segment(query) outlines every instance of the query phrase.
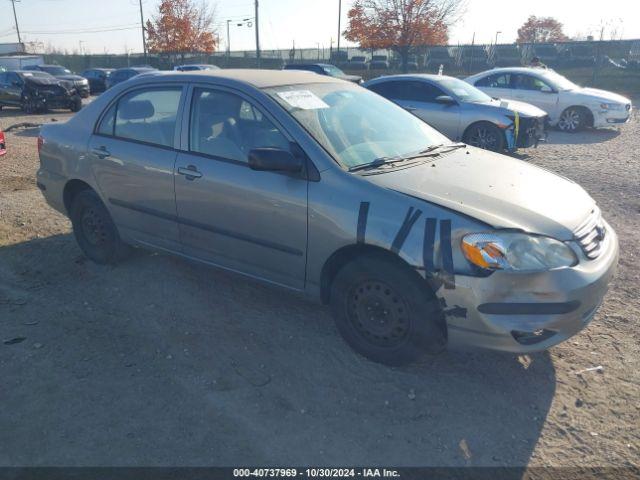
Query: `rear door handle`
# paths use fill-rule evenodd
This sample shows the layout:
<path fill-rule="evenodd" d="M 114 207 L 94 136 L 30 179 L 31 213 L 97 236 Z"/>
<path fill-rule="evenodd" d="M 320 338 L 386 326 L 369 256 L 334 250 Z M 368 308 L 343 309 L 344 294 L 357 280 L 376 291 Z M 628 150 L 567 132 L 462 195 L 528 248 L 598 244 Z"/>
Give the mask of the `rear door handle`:
<path fill-rule="evenodd" d="M 194 180 L 202 177 L 202 173 L 197 170 L 198 169 L 194 165 L 190 165 L 186 167 L 179 167 L 177 170 L 178 174 L 183 175 L 185 176 L 187 180 Z"/>
<path fill-rule="evenodd" d="M 91 151 L 93 155 L 97 156 L 98 158 L 103 159 L 111 156 L 110 152 L 108 151 L 106 147 L 102 146 L 97 148 L 93 148 Z"/>

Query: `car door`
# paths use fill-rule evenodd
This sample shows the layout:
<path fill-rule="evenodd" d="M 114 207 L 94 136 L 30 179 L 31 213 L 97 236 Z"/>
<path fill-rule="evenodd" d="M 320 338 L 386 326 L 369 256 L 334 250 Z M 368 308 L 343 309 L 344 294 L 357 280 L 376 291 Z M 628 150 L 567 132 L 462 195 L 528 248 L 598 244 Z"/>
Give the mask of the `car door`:
<path fill-rule="evenodd" d="M 559 93 L 546 82 L 542 79 L 536 76 L 527 74 L 520 73 L 512 76 L 512 86 L 514 89 L 513 99 L 531 104 L 540 108 L 549 114 L 551 121 L 555 118 L 557 111 L 559 99 Z"/>
<path fill-rule="evenodd" d="M 8 102 L 8 91 L 7 93 L 8 85 L 8 74 L 3 72 L 0 72 L 0 104 L 4 105 L 9 103 Z"/>
<path fill-rule="evenodd" d="M 497 73 L 495 74 L 491 74 L 475 81 L 474 86 L 475 86 L 488 95 L 494 98 L 513 99 L 514 92 L 511 86 L 511 80 L 512 74 L 508 73 Z"/>
<path fill-rule="evenodd" d="M 249 98 L 232 90 L 204 87 L 193 88 L 189 112 L 185 112 L 182 142 L 183 149 L 178 156 L 175 172 L 175 187 L 180 236 L 185 254 L 226 268 L 296 289 L 304 288 L 307 239 L 307 180 L 299 176 L 275 172 L 251 170 L 248 164 L 248 153 L 252 148 L 265 147 L 291 149 L 291 138 L 261 109 Z"/>
<path fill-rule="evenodd" d="M 426 79 L 420 81 L 403 81 L 404 91 L 402 95 L 404 99 L 397 102 L 402 106 L 439 131 L 450 139 L 455 141 L 459 139 L 460 107 L 458 103 L 452 97 L 453 103 L 442 103 L 436 100 L 438 97 L 451 95 Z"/>
<path fill-rule="evenodd" d="M 22 102 L 22 94 L 24 86 L 24 82 L 16 72 L 6 72 L 6 76 L 5 85 L 2 89 L 3 93 L 4 103 L 8 105 L 20 106 Z"/>
<path fill-rule="evenodd" d="M 88 147 L 88 156 L 91 160 L 92 169 L 101 194 L 122 234 L 127 237 L 144 244 L 173 251 L 180 251 L 180 246 L 176 215 L 174 188 L 174 169 L 177 151 L 174 147 L 179 138 L 177 120 L 180 116 L 185 88 L 178 86 L 146 86 L 127 91 L 108 107 L 102 116 L 95 133 L 91 136 Z"/>

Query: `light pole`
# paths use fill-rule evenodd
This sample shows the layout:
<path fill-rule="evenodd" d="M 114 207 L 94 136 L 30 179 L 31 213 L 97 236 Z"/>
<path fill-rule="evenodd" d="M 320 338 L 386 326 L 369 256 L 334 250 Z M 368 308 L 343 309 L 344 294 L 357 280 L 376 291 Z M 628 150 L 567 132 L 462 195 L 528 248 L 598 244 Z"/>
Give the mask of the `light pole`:
<path fill-rule="evenodd" d="M 260 52 L 259 35 L 259 1 L 255 0 L 255 27 L 256 47 L 256 51 L 257 67 L 260 68 L 261 58 Z"/>
<path fill-rule="evenodd" d="M 497 45 L 498 37 L 498 35 L 502 33 L 501 31 L 496 31 L 495 40 L 494 45 Z"/>
<path fill-rule="evenodd" d="M 230 55 L 230 24 L 231 20 L 227 19 L 226 21 L 227 41 L 227 57 L 231 56 Z"/>
<path fill-rule="evenodd" d="M 339 0 L 338 17 L 338 32 L 337 43 L 338 59 L 340 55 L 340 48 L 341 28 L 341 0 Z"/>
<path fill-rule="evenodd" d="M 15 5 L 16 1 L 20 1 L 18 0 L 11 0 L 13 8 L 13 10 L 15 25 L 18 39 L 18 43 L 22 43 L 18 22 Z"/>
<path fill-rule="evenodd" d="M 143 50 L 145 62 L 145 65 L 147 62 L 147 49 L 145 33 L 144 18 L 143 13 L 142 0 L 139 0 L 140 15 L 141 23 L 142 38 L 143 46 Z"/>

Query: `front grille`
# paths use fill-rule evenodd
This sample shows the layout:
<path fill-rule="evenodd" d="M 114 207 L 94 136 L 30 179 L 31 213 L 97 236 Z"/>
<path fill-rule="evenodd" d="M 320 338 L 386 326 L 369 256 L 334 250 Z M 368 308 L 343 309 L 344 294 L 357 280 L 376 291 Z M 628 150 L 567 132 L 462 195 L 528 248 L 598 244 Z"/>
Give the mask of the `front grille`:
<path fill-rule="evenodd" d="M 594 259 L 600 256 L 602 244 L 606 235 L 606 228 L 599 208 L 595 207 L 585 221 L 574 233 L 574 237 L 581 247 L 586 256 L 590 259 Z"/>

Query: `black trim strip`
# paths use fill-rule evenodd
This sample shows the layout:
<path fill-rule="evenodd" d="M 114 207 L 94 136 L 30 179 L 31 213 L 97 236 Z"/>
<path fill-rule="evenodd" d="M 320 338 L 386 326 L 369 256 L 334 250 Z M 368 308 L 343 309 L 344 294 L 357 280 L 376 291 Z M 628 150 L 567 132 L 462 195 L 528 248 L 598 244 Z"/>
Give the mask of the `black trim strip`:
<path fill-rule="evenodd" d="M 434 249 L 436 230 L 437 222 L 437 218 L 426 218 L 423 246 L 423 265 L 426 272 L 435 272 L 434 253 Z"/>
<path fill-rule="evenodd" d="M 357 224 L 357 244 L 365 244 L 365 239 L 366 229 L 370 202 L 361 202 L 360 205 Z"/>
<path fill-rule="evenodd" d="M 398 254 L 410 232 L 413 226 L 418 219 L 421 215 L 423 211 L 416 209 L 415 212 L 413 207 L 409 207 L 404 220 L 393 241 L 390 250 L 394 253 Z"/>
<path fill-rule="evenodd" d="M 565 314 L 572 312 L 579 308 L 580 302 L 576 300 L 572 301 L 555 303 L 488 303 L 482 304 L 477 307 L 478 311 L 485 314 L 508 315 L 542 315 Z"/>
<path fill-rule="evenodd" d="M 297 249 L 238 233 L 216 227 L 199 222 L 183 218 L 148 208 L 111 198 L 109 198 L 109 202 L 117 206 L 158 217 L 184 225 L 237 239 L 243 241 L 289 254 L 298 256 L 302 256 L 303 252 Z"/>
<path fill-rule="evenodd" d="M 451 239 L 451 220 L 440 220 L 440 249 L 442 258 L 443 276 L 445 289 L 455 289 L 455 280 Z"/>

